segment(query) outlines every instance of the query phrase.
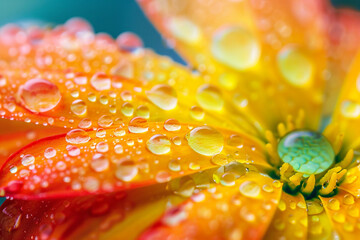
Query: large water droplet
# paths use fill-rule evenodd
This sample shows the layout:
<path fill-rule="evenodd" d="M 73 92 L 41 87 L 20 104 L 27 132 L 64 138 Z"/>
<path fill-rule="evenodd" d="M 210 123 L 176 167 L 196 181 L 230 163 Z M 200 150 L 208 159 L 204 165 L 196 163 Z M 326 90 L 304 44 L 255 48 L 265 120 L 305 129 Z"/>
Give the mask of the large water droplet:
<path fill-rule="evenodd" d="M 181 129 L 181 125 L 179 121 L 175 119 L 170 119 L 166 120 L 164 124 L 164 128 L 168 131 L 179 131 Z"/>
<path fill-rule="evenodd" d="M 306 86 L 310 84 L 313 77 L 313 73 L 314 69 L 313 67 L 313 63 L 309 57 L 303 52 L 299 49 L 294 47 L 286 47 L 279 52 L 277 59 L 278 66 L 281 73 L 286 80 L 291 84 L 299 87 L 302 86 Z"/>
<path fill-rule="evenodd" d="M 70 108 L 71 108 L 71 111 L 75 114 L 79 116 L 81 116 L 85 114 L 87 110 L 87 108 L 86 104 L 83 100 L 79 99 L 78 99 L 74 101 L 73 102 Z"/>
<path fill-rule="evenodd" d="M 22 165 L 27 166 L 33 164 L 35 162 L 35 158 L 34 156 L 30 154 L 27 154 L 23 156 L 21 160 Z"/>
<path fill-rule="evenodd" d="M 169 139 L 165 136 L 161 134 L 159 134 L 152 136 L 147 142 L 147 148 L 153 153 L 157 155 L 161 155 L 169 153 L 171 149 L 171 143 Z"/>
<path fill-rule="evenodd" d="M 123 161 L 118 167 L 115 173 L 115 176 L 119 179 L 123 181 L 128 182 L 132 180 L 137 176 L 138 172 L 138 168 L 134 162 L 130 160 L 126 160 L 128 161 Z"/>
<path fill-rule="evenodd" d="M 97 73 L 91 78 L 90 82 L 92 87 L 98 91 L 100 91 L 107 90 L 111 88 L 111 79 L 105 74 L 101 73 Z"/>
<path fill-rule="evenodd" d="M 98 125 L 101 127 L 105 128 L 110 127 L 113 123 L 113 121 L 111 117 L 107 115 L 102 115 L 104 116 L 99 117 L 98 121 Z"/>
<path fill-rule="evenodd" d="M 226 65 L 233 68 L 238 70 L 242 70 L 247 69 L 257 64 L 260 56 L 260 46 L 255 36 L 250 32 L 240 27 L 231 27 L 220 31 L 215 35 L 212 41 L 211 46 L 211 50 L 213 55 L 217 60 Z"/>
<path fill-rule="evenodd" d="M 261 189 L 259 185 L 255 182 L 251 181 L 246 181 L 241 184 L 239 189 L 242 194 L 247 197 L 253 198 L 257 198 L 260 194 Z"/>
<path fill-rule="evenodd" d="M 24 107 L 30 111 L 35 112 L 45 112 L 54 109 L 59 103 L 61 99 L 61 94 L 57 86 L 53 83 L 47 80 L 41 79 L 31 79 L 24 84 L 20 86 L 18 92 L 18 96 L 19 100 Z"/>
<path fill-rule="evenodd" d="M 56 151 L 53 147 L 49 147 L 45 149 L 44 153 L 44 157 L 48 159 L 51 158 L 55 157 L 57 152 Z"/>
<path fill-rule="evenodd" d="M 66 138 L 66 141 L 72 144 L 81 144 L 86 143 L 91 139 L 87 132 L 81 129 L 76 129 L 69 131 L 66 135 L 65 140 Z"/>
<path fill-rule="evenodd" d="M 224 144 L 224 138 L 222 134 L 215 129 L 209 126 L 203 126 L 195 128 L 192 131 L 186 135 L 186 137 L 188 141 L 189 146 L 196 152 L 200 154 L 208 156 L 212 156 L 221 152 L 223 148 Z"/>
<path fill-rule="evenodd" d="M 205 84 L 200 87 L 197 92 L 196 98 L 201 107 L 208 110 L 213 110 L 218 111 L 222 109 L 224 104 L 224 100 L 219 89 L 217 87 L 207 84 Z"/>
<path fill-rule="evenodd" d="M 180 39 L 180 40 L 185 42 L 191 44 L 197 43 L 201 38 L 201 34 L 200 30 L 197 25 L 196 25 L 191 21 L 188 19 L 180 17 L 174 17 L 173 19 L 172 17 L 168 23 L 168 27 L 170 31 L 174 37 Z"/>
<path fill-rule="evenodd" d="M 92 159 L 90 165 L 93 170 L 97 172 L 103 172 L 109 168 L 109 162 L 107 158 L 102 154 L 95 154 Z"/>
<path fill-rule="evenodd" d="M 164 110 L 171 110 L 175 108 L 177 104 L 177 96 L 175 91 L 171 86 L 163 84 L 159 84 L 159 85 L 154 86 L 151 90 L 146 92 L 146 94 L 149 100 L 153 103 L 160 108 Z"/>
<path fill-rule="evenodd" d="M 146 119 L 141 117 L 136 117 L 132 119 L 131 119 L 128 126 L 129 132 L 136 133 L 143 133 L 148 131 L 148 123 Z"/>

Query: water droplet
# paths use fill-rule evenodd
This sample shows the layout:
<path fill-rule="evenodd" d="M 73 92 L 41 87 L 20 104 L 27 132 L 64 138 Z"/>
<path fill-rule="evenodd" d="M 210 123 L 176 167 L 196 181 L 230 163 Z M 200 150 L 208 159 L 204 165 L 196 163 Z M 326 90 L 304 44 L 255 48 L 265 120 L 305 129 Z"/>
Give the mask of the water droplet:
<path fill-rule="evenodd" d="M 132 104 L 127 102 L 125 102 L 122 106 L 121 111 L 124 115 L 128 117 L 132 116 L 134 112 L 134 108 Z"/>
<path fill-rule="evenodd" d="M 71 145 L 67 145 L 66 147 L 66 151 L 67 150 L 69 155 L 73 157 L 81 155 L 80 154 L 80 149 L 78 147 Z"/>
<path fill-rule="evenodd" d="M 360 104 L 356 103 L 352 101 L 346 100 L 341 103 L 341 112 L 344 117 L 349 118 L 358 118 L 360 115 Z"/>
<path fill-rule="evenodd" d="M 56 151 L 54 148 L 50 147 L 49 147 L 45 149 L 44 153 L 44 157 L 48 159 L 55 157 L 57 152 Z"/>
<path fill-rule="evenodd" d="M 130 51 L 143 46 L 142 40 L 135 34 L 130 32 L 123 32 L 125 33 L 121 33 L 116 39 L 116 42 L 119 48 L 126 51 Z"/>
<path fill-rule="evenodd" d="M 114 134 L 116 137 L 120 137 L 125 135 L 126 133 L 127 132 L 123 129 L 121 128 L 117 128 L 114 130 Z"/>
<path fill-rule="evenodd" d="M 118 154 L 122 154 L 124 151 L 122 145 L 115 145 L 114 148 L 115 153 Z"/>
<path fill-rule="evenodd" d="M 148 119 L 150 116 L 150 111 L 148 107 L 144 105 L 140 105 L 136 110 L 135 115 L 139 117 L 144 117 L 142 118 Z"/>
<path fill-rule="evenodd" d="M 291 47 L 287 46 L 279 52 L 277 59 L 277 63 L 280 71 L 284 78 L 291 84 L 298 87 L 307 86 L 311 83 L 313 76 L 314 69 L 312 60 L 302 51 L 295 47 Z"/>
<path fill-rule="evenodd" d="M 229 163 L 229 162 L 226 155 L 224 154 L 217 154 L 213 156 L 211 160 L 211 162 L 217 165 L 221 166 Z"/>
<path fill-rule="evenodd" d="M 196 120 L 200 121 L 204 119 L 205 113 L 202 108 L 197 106 L 193 106 L 192 108 L 191 106 L 190 113 L 191 117 L 195 119 Z"/>
<path fill-rule="evenodd" d="M 354 197 L 350 194 L 346 194 L 345 193 L 344 198 L 343 200 L 344 204 L 350 205 L 354 204 L 355 200 Z"/>
<path fill-rule="evenodd" d="M 86 113 L 87 109 L 86 103 L 82 100 L 78 99 L 74 101 L 73 100 L 71 107 L 70 107 L 72 112 L 77 115 L 80 116 L 84 115 Z"/>
<path fill-rule="evenodd" d="M 146 119 L 141 117 L 135 117 L 129 121 L 129 125 L 128 126 L 129 132 L 136 133 L 143 133 L 148 131 L 148 123 Z"/>
<path fill-rule="evenodd" d="M 92 121 L 90 119 L 86 118 L 85 118 L 81 120 L 78 125 L 79 128 L 86 129 L 90 128 L 92 124 Z"/>
<path fill-rule="evenodd" d="M 108 151 L 109 147 L 107 143 L 105 142 L 99 142 L 96 146 L 96 148 L 97 152 L 104 153 Z"/>
<path fill-rule="evenodd" d="M 224 186 L 231 186 L 235 185 L 235 178 L 234 174 L 230 173 L 225 173 L 221 176 L 220 183 Z"/>
<path fill-rule="evenodd" d="M 15 173 L 17 172 L 18 168 L 15 166 L 14 166 L 10 168 L 10 172 L 14 174 Z"/>
<path fill-rule="evenodd" d="M 113 123 L 113 121 L 111 117 L 107 115 L 102 115 L 104 116 L 99 117 L 98 121 L 98 125 L 101 127 L 105 128 L 110 127 Z"/>
<path fill-rule="evenodd" d="M 193 22 L 186 18 L 180 17 L 172 17 L 168 23 L 168 27 L 173 36 L 178 39 L 189 44 L 194 44 L 200 41 L 201 37 L 201 33 L 200 30 L 197 25 L 193 23 Z"/>
<path fill-rule="evenodd" d="M 21 162 L 23 166 L 27 166 L 33 164 L 35 162 L 35 158 L 34 156 L 30 154 L 27 154 L 23 156 L 21 160 Z"/>
<path fill-rule="evenodd" d="M 76 129 L 69 131 L 66 135 L 66 140 L 68 143 L 75 144 L 82 144 L 86 143 L 91 139 L 87 132 L 81 129 Z"/>
<path fill-rule="evenodd" d="M 177 105 L 177 96 L 175 91 L 171 86 L 163 84 L 159 84 L 159 85 L 154 86 L 151 90 L 146 92 L 146 94 L 149 100 L 154 104 L 160 108 L 164 110 L 170 110 L 174 109 Z"/>
<path fill-rule="evenodd" d="M 152 136 L 147 142 L 147 147 L 149 151 L 157 155 L 161 155 L 169 153 L 171 149 L 171 143 L 169 139 L 165 136 L 161 134 L 159 134 Z"/>
<path fill-rule="evenodd" d="M 102 154 L 94 154 L 94 155 L 90 163 L 90 165 L 93 170 L 97 172 L 103 172 L 109 168 L 109 162 L 107 158 Z"/>
<path fill-rule="evenodd" d="M 98 73 L 94 74 L 90 81 L 91 86 L 98 91 L 109 90 L 111 87 L 111 80 L 106 74 L 102 73 Z"/>
<path fill-rule="evenodd" d="M 203 126 L 195 128 L 190 132 L 186 136 L 189 146 L 196 152 L 200 154 L 208 156 L 212 156 L 221 152 L 223 148 L 224 144 L 224 138 L 222 134 L 215 129 L 209 126 Z"/>
<path fill-rule="evenodd" d="M 196 98 L 200 106 L 205 109 L 210 110 L 219 111 L 223 108 L 224 104 L 224 100 L 219 89 L 213 85 L 205 84 L 200 87 L 197 92 Z"/>
<path fill-rule="evenodd" d="M 247 197 L 253 198 L 257 198 L 260 194 L 260 190 L 261 190 L 260 186 L 255 182 L 251 181 L 246 181 L 241 184 L 239 189 L 242 194 Z"/>
<path fill-rule="evenodd" d="M 55 108 L 59 103 L 61 99 L 61 94 L 57 86 L 53 83 L 47 80 L 41 79 L 31 79 L 24 84 L 20 86 L 18 92 L 18 96 L 19 100 L 24 107 L 30 111 L 35 112 L 46 112 Z"/>
<path fill-rule="evenodd" d="M 171 180 L 171 176 L 169 172 L 165 171 L 159 171 L 156 175 L 155 179 L 158 183 L 162 183 L 167 182 Z"/>
<path fill-rule="evenodd" d="M 256 65 L 260 57 L 260 53 L 261 51 L 260 46 L 255 36 L 250 32 L 240 27 L 231 27 L 218 31 L 212 40 L 211 47 L 211 51 L 213 55 L 217 60 L 226 65 L 230 67 L 238 70 L 242 70 L 247 69 Z"/>
<path fill-rule="evenodd" d="M 138 172 L 138 168 L 134 162 L 130 160 L 126 160 L 128 161 L 123 161 L 118 167 L 115 173 L 116 177 L 121 180 L 125 182 L 129 182 L 131 181 L 137 176 Z"/>
<path fill-rule="evenodd" d="M 339 200 L 335 199 L 336 198 L 331 198 L 328 202 L 328 207 L 333 210 L 336 211 L 340 209 L 340 204 Z"/>
<path fill-rule="evenodd" d="M 95 192 L 99 189 L 100 185 L 99 181 L 94 177 L 87 177 L 83 185 L 84 189 L 90 192 Z"/>
<path fill-rule="evenodd" d="M 178 120 L 174 119 L 170 119 L 166 120 L 164 124 L 164 128 L 168 131 L 179 131 L 181 129 L 181 125 Z"/>
<path fill-rule="evenodd" d="M 7 79 L 3 76 L 0 74 L 0 87 L 2 87 L 6 86 L 7 82 Z"/>

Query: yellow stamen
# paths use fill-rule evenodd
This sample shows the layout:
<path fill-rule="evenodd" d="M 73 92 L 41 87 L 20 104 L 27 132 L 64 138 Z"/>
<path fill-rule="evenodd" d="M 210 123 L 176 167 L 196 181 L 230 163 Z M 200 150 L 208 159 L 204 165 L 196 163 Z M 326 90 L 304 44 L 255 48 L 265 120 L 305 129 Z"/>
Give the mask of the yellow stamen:
<path fill-rule="evenodd" d="M 286 127 L 287 125 L 287 132 L 293 131 L 295 129 L 295 125 L 293 120 L 293 116 L 292 115 L 288 115 L 287 118 Z"/>
<path fill-rule="evenodd" d="M 315 181 L 316 183 L 315 175 L 313 174 L 311 174 L 309 178 L 307 180 L 305 184 L 303 185 L 302 192 L 309 195 L 311 194 L 315 187 Z"/>
<path fill-rule="evenodd" d="M 345 168 L 348 167 L 351 163 L 353 159 L 354 155 L 354 153 L 353 149 L 350 149 L 347 153 L 345 157 L 344 156 L 343 160 L 338 163 L 338 166 L 343 167 L 341 168 Z"/>
<path fill-rule="evenodd" d="M 347 169 L 345 169 L 341 170 L 338 174 L 337 172 L 337 180 L 339 181 L 344 177 L 347 172 Z"/>
<path fill-rule="evenodd" d="M 343 169 L 339 166 L 328 170 L 326 174 L 320 179 L 319 183 L 322 185 L 330 179 L 333 173 L 337 173 L 341 171 Z"/>
<path fill-rule="evenodd" d="M 278 129 L 279 136 L 282 137 L 286 135 L 287 131 L 286 132 L 286 128 L 284 124 L 285 123 L 279 123 L 277 127 Z"/>
<path fill-rule="evenodd" d="M 337 173 L 335 172 L 333 172 L 327 186 L 325 187 L 324 188 L 324 184 L 321 190 L 318 192 L 322 195 L 327 195 L 329 194 L 335 189 L 337 181 Z"/>
<path fill-rule="evenodd" d="M 272 146 L 277 147 L 277 140 L 274 136 L 272 132 L 273 131 L 266 130 L 265 135 L 265 136 L 267 140 Z"/>
<path fill-rule="evenodd" d="M 304 124 L 305 112 L 303 109 L 300 109 L 298 113 L 298 115 L 295 121 L 295 125 L 297 129 L 299 129 L 303 128 Z"/>
<path fill-rule="evenodd" d="M 301 182 L 303 174 L 301 173 L 297 173 L 295 174 L 289 178 L 290 182 L 294 184 L 294 186 L 299 186 Z"/>
<path fill-rule="evenodd" d="M 279 166 L 280 164 L 280 159 L 276 151 L 276 149 L 274 149 L 273 145 L 269 143 L 268 142 L 265 146 L 266 149 L 270 157 L 269 162 L 270 160 L 270 163 L 274 166 Z"/>
<path fill-rule="evenodd" d="M 332 143 L 335 155 L 336 155 L 340 152 L 342 145 L 344 137 L 344 134 L 343 133 L 339 133 L 336 137 L 335 141 Z"/>

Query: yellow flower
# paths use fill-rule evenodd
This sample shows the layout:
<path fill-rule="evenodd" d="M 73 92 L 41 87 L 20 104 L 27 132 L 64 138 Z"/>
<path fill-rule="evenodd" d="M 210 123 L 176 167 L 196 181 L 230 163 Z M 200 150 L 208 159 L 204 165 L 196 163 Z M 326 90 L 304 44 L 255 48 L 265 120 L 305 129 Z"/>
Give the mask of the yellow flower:
<path fill-rule="evenodd" d="M 142 41 L 128 32 L 114 40 L 106 34 L 94 34 L 90 25 L 81 19 L 71 19 L 65 25 L 49 30 L 34 27 L 25 29 L 10 24 L 0 29 L 0 81 L 1 149 L 0 193 L 8 198 L 1 207 L 1 239 L 264 239 L 355 239 L 360 232 L 360 169 L 358 164 L 360 104 L 360 54 L 356 55 L 360 34 L 358 13 L 348 10 L 335 10 L 326 1 L 318 0 L 225 0 L 220 1 L 180 0 L 140 0 L 139 4 L 171 45 L 175 47 L 195 70 L 182 66 L 141 47 Z"/>

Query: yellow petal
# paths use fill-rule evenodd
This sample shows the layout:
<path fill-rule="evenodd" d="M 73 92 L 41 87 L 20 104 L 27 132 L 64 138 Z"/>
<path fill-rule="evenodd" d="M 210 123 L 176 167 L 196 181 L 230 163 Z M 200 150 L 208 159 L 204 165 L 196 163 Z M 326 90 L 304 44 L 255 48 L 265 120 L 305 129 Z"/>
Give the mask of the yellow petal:
<path fill-rule="evenodd" d="M 346 173 L 344 181 L 340 184 L 339 188 L 344 190 L 352 194 L 357 197 L 360 197 L 360 165 L 358 165 L 349 169 L 348 169 L 347 173 Z"/>
<path fill-rule="evenodd" d="M 360 201 L 351 194 L 343 190 L 339 190 L 339 192 L 334 196 L 326 198 L 321 196 L 321 200 L 328 215 L 333 228 L 339 236 L 344 239 L 356 239 L 360 232 L 358 222 L 360 207 Z"/>
<path fill-rule="evenodd" d="M 306 203 L 303 196 L 299 194 L 295 196 L 283 192 L 277 209 L 271 224 L 266 233 L 265 239 L 307 239 L 307 234 L 308 220 Z"/>

